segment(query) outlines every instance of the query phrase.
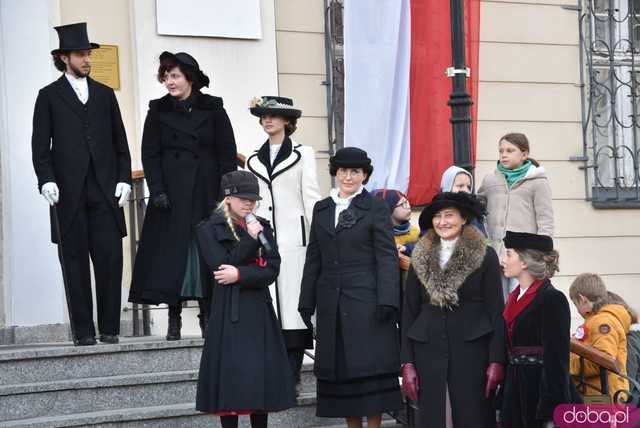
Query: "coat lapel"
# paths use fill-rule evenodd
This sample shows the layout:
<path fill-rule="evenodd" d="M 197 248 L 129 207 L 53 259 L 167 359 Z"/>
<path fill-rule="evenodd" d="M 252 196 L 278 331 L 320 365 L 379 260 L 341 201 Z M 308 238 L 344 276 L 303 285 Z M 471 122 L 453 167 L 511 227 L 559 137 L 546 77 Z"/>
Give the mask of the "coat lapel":
<path fill-rule="evenodd" d="M 56 87 L 62 98 L 65 103 L 81 118 L 83 117 L 84 113 L 84 107 L 78 98 L 76 94 L 64 75 L 58 79 Z M 92 95 L 90 92 L 90 97 Z"/>
<path fill-rule="evenodd" d="M 549 280 L 546 280 L 544 284 L 538 289 L 535 297 L 529 304 L 528 306 L 519 313 L 515 319 L 514 324 L 513 330 L 515 331 L 518 323 L 521 319 L 525 318 L 541 304 L 543 300 L 543 295 L 548 289 L 551 285 Z"/>
<path fill-rule="evenodd" d="M 278 164 L 278 158 L 272 171 L 271 178 L 273 180 L 279 175 L 283 173 L 291 168 L 301 159 L 301 155 L 299 151 L 294 150 L 284 159 L 282 159 Z"/>
<path fill-rule="evenodd" d="M 350 225 L 345 225 L 339 224 L 337 230 L 337 234 L 352 227 L 361 219 L 364 217 L 371 207 L 371 196 L 366 189 L 362 189 L 364 190 L 352 200 L 347 209 L 352 212 L 354 217 L 353 220 L 348 222 Z"/>
<path fill-rule="evenodd" d="M 88 100 L 86 106 L 88 108 L 88 112 L 90 117 L 96 113 L 96 109 L 98 104 L 98 91 L 96 87 L 96 82 L 92 79 L 88 77 L 87 79 L 88 87 Z"/>
<path fill-rule="evenodd" d="M 270 175 L 266 165 L 264 164 L 260 158 L 260 151 L 250 156 L 246 164 L 249 171 L 253 173 L 259 179 L 266 183 L 267 185 L 271 185 Z"/>
<path fill-rule="evenodd" d="M 317 203 L 317 211 L 315 214 L 314 221 L 317 221 L 319 226 L 329 233 L 332 237 L 336 235 L 335 222 L 335 204 L 331 198 L 329 197 Z"/>

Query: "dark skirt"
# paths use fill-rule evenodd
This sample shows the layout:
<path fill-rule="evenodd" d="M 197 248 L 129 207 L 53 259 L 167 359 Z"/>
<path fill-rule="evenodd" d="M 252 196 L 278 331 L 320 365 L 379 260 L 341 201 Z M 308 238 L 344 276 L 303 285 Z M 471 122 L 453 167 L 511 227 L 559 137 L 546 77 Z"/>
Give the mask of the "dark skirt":
<path fill-rule="evenodd" d="M 350 378 L 347 369 L 340 317 L 338 317 L 336 328 L 336 382 L 331 382 L 319 379 L 317 381 L 317 406 L 316 413 L 318 417 L 357 417 L 374 416 L 400 409 L 402 405 L 402 399 L 399 386 L 398 373 L 390 373 L 361 378 Z"/>

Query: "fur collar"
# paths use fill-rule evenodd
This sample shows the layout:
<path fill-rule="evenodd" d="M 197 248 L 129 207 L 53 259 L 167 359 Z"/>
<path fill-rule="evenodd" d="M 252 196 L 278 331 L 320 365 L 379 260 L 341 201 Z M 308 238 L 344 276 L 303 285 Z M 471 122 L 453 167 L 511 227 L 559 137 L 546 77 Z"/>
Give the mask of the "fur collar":
<path fill-rule="evenodd" d="M 417 243 L 412 254 L 411 265 L 426 291 L 431 305 L 451 309 L 458 305 L 458 291 L 470 274 L 481 267 L 486 253 L 486 245 L 484 236 L 475 226 L 466 225 L 444 270 L 439 266 L 440 239 L 431 228 Z"/>
<path fill-rule="evenodd" d="M 202 110 L 214 110 L 223 108 L 223 102 L 222 98 L 213 96 L 196 91 L 194 94 L 195 98 L 193 102 L 193 107 Z M 160 112 L 170 112 L 174 111 L 174 107 L 172 97 L 168 94 L 163 97 L 155 100 L 150 101 L 149 108 L 156 109 Z"/>

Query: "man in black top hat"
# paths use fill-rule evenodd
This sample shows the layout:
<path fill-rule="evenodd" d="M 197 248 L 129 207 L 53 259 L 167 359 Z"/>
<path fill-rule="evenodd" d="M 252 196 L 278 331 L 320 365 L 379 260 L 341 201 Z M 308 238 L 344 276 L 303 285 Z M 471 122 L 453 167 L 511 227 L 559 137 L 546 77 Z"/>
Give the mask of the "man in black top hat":
<path fill-rule="evenodd" d="M 127 234 L 122 207 L 127 201 L 131 188 L 131 162 L 126 135 L 116 97 L 112 89 L 88 77 L 91 69 L 91 50 L 100 46 L 89 42 L 85 22 L 55 27 L 60 41 L 59 48 L 51 52 L 56 68 L 64 73 L 58 80 L 40 90 L 35 105 L 33 121 L 32 148 L 33 162 L 40 192 L 50 205 L 52 243 L 57 243 L 59 256 L 65 278 L 68 307 L 74 341 L 77 345 L 96 345 L 93 317 L 89 255 L 93 262 L 97 302 L 98 325 L 101 342 L 118 343 L 121 298 L 122 258 L 122 238 Z"/>

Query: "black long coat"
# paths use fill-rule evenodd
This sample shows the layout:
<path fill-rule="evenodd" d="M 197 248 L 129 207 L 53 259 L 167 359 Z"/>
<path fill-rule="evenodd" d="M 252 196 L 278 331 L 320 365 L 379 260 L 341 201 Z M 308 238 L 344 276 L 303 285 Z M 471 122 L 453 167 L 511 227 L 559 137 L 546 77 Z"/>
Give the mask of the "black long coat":
<path fill-rule="evenodd" d="M 495 413 L 492 409 L 492 403 L 484 397 L 485 375 L 489 362 L 505 363 L 504 322 L 502 316 L 503 305 L 499 262 L 495 251 L 486 245 L 484 236 L 473 226 L 467 225 L 464 229 L 444 270 L 439 267 L 440 240 L 431 229 L 417 244 L 412 254 L 411 266 L 407 276 L 403 309 L 402 332 L 402 363 L 415 363 L 420 381 L 420 387 L 418 399 L 420 426 L 431 427 L 445 427 L 445 400 L 447 387 L 450 395 L 454 428 L 470 428 L 495 427 Z M 453 298 L 457 303 L 451 304 Z"/>
<path fill-rule="evenodd" d="M 274 281 L 279 272 L 280 258 L 277 250 L 263 256 L 266 263 L 261 266 L 256 263 L 259 252 L 258 242 L 250 237 L 244 229 L 236 227 L 240 242 L 235 239 L 223 216 L 215 213 L 210 219 L 198 226 L 198 239 L 203 257 L 212 271 L 222 264 L 229 264 L 239 268 L 239 282 L 229 285 L 215 285 L 210 318 L 201 361 L 198 384 L 196 407 L 199 411 L 216 412 L 231 410 L 250 410 L 277 411 L 295 406 L 294 383 L 281 331 L 274 311 L 268 286 Z M 266 220 L 261 219 L 267 239 L 276 247 L 275 240 Z"/>
<path fill-rule="evenodd" d="M 399 308 L 399 288 L 398 261 L 389 212 L 384 202 L 364 191 L 353 199 L 348 209 L 352 211 L 351 226 L 335 231 L 335 204 L 331 198 L 324 199 L 315 204 L 305 263 L 299 305 L 299 309 L 316 310 L 317 340 L 315 359 L 315 373 L 318 379 L 336 382 L 336 325 L 339 317 L 344 341 L 344 359 L 349 378 L 358 378 L 399 372 L 399 339 L 395 320 L 380 322 L 375 318 L 376 306 L 383 305 Z"/>
<path fill-rule="evenodd" d="M 131 183 L 131 160 L 125 131 L 116 97 L 112 89 L 87 77 L 89 96 L 86 104 L 81 103 L 64 74 L 59 79 L 40 90 L 34 107 L 32 142 L 32 156 L 39 187 L 48 182 L 56 182 L 60 192 L 60 197 L 57 206 L 62 236 L 67 232 L 76 214 L 90 163 L 92 164 L 100 187 L 111 207 L 122 237 L 126 236 L 126 228 L 123 211 L 118 205 L 114 195 L 117 182 Z M 58 243 L 52 216 L 51 227 L 52 242 Z"/>
<path fill-rule="evenodd" d="M 529 304 L 515 319 L 512 334 L 511 347 L 543 347 L 543 365 L 509 365 L 507 368 L 502 397 L 502 427 L 507 428 L 535 428 L 542 427 L 544 422 L 553 420 L 553 411 L 558 404 L 575 402 L 577 394 L 571 382 L 569 372 L 570 328 L 570 311 L 568 302 L 564 294 L 558 290 L 547 280 L 538 290 L 535 297 Z"/>
<path fill-rule="evenodd" d="M 232 128 L 221 98 L 195 92 L 191 113 L 175 110 L 173 98 L 169 95 L 150 102 L 142 139 L 142 160 L 146 179 L 152 198 L 161 193 L 167 193 L 171 206 L 168 211 L 162 211 L 149 204 L 144 221 L 142 234 L 134 266 L 129 302 L 156 304 L 160 303 L 175 304 L 179 302 L 189 247 L 192 243 L 194 226 L 211 214 L 216 206 L 219 195 L 220 178 L 225 173 L 236 169 L 236 147 Z M 203 268 L 201 273 L 204 297 L 210 296 L 210 277 Z"/>

